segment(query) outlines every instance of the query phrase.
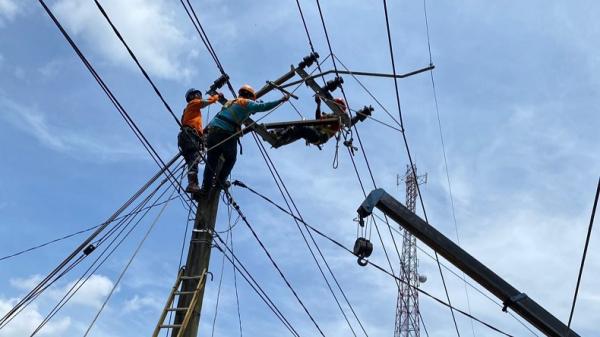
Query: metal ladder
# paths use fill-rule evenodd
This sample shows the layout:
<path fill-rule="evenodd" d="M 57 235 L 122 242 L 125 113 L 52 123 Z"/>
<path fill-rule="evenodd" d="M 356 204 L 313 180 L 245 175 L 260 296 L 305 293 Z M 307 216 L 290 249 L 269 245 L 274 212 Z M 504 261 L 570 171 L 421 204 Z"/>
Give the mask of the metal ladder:
<path fill-rule="evenodd" d="M 178 329 L 177 337 L 183 336 L 199 298 L 200 291 L 204 287 L 206 275 L 206 269 L 198 276 L 183 276 L 184 268 L 181 268 L 178 274 L 177 279 L 168 298 L 167 302 L 163 310 L 157 325 L 151 337 L 157 337 L 162 329 Z M 178 312 L 185 311 L 185 315 L 181 324 L 165 324 L 165 318 L 169 312 Z M 192 295 L 189 307 L 183 308 L 172 307 L 176 296 L 189 296 Z M 184 280 L 198 280 L 198 283 L 194 291 L 182 291 L 181 286 Z"/>

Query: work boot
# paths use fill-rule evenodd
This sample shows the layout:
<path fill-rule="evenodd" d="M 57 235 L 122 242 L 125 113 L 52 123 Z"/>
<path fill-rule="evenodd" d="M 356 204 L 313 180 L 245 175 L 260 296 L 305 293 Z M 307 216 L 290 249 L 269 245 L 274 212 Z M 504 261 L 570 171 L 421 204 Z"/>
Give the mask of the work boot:
<path fill-rule="evenodd" d="M 188 185 L 185 190 L 187 193 L 196 194 L 200 192 L 200 188 L 198 184 L 198 177 L 196 173 L 188 173 Z"/>

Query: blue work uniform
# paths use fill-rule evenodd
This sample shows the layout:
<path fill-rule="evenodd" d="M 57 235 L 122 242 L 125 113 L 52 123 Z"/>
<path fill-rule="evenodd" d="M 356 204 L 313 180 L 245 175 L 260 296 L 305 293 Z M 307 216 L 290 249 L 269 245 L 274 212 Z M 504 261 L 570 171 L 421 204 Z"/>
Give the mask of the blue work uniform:
<path fill-rule="evenodd" d="M 273 109 L 284 101 L 280 99 L 275 101 L 260 103 L 255 101 L 243 98 L 237 98 L 224 104 L 222 109 L 210 122 L 205 131 L 207 134 L 207 146 L 208 150 L 202 185 L 203 189 L 208 190 L 212 185 L 213 176 L 216 171 L 220 155 L 224 155 L 224 162 L 219 175 L 219 182 L 224 183 L 231 171 L 235 163 L 237 155 L 237 140 L 239 136 L 235 134 L 247 118 L 254 113 L 267 111 Z"/>

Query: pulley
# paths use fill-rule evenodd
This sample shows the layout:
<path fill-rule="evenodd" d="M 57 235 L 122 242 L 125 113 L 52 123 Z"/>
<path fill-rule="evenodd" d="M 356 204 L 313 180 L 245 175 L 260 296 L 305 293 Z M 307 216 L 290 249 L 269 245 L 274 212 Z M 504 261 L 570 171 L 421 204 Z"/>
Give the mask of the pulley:
<path fill-rule="evenodd" d="M 370 256 L 373 250 L 373 245 L 368 239 L 361 237 L 356 239 L 354 247 L 353 252 L 358 258 L 357 263 L 361 266 L 366 266 L 368 262 L 367 262 L 366 258 Z"/>

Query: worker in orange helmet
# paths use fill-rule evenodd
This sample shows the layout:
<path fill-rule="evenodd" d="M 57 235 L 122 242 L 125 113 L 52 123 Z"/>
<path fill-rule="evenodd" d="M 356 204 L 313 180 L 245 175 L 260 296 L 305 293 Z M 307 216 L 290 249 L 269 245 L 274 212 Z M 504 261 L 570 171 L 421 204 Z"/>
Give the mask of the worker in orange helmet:
<path fill-rule="evenodd" d="M 321 112 L 321 98 L 315 95 L 315 101 L 317 104 L 315 115 L 315 120 L 337 118 L 337 121 L 331 123 L 312 126 L 291 126 L 284 129 L 275 130 L 271 132 L 277 140 L 274 145 L 275 148 L 291 143 L 302 138 L 306 140 L 307 144 L 311 144 L 319 146 L 325 143 L 339 132 L 344 124 L 352 126 L 360 121 L 364 121 L 371 112 L 371 108 L 366 109 L 349 120 L 346 104 L 344 100 L 336 97 L 333 101 L 339 108 L 340 113 L 333 112 L 328 114 Z"/>
<path fill-rule="evenodd" d="M 218 101 L 221 94 L 219 93 L 211 96 L 205 100 L 202 99 L 202 91 L 192 88 L 186 92 L 185 97 L 187 104 L 183 112 L 181 120 L 182 127 L 178 135 L 178 145 L 188 167 L 188 184 L 185 191 L 194 194 L 199 192 L 200 188 L 198 184 L 198 164 L 200 160 L 200 154 L 204 148 L 204 142 L 202 122 L 202 114 L 201 109 Z"/>
<path fill-rule="evenodd" d="M 221 154 L 225 160 L 217 180 L 217 184 L 223 185 L 230 173 L 235 163 L 237 154 L 237 143 L 240 136 L 241 125 L 251 115 L 260 112 L 268 111 L 289 99 L 289 95 L 285 95 L 281 99 L 268 102 L 257 102 L 255 90 L 250 86 L 246 84 L 239 89 L 238 93 L 239 97 L 233 100 L 227 101 L 222 108 L 209 123 L 206 130 L 207 136 L 207 158 L 203 178 L 202 189 L 201 193 L 207 192 L 213 185 L 213 180 Z"/>

